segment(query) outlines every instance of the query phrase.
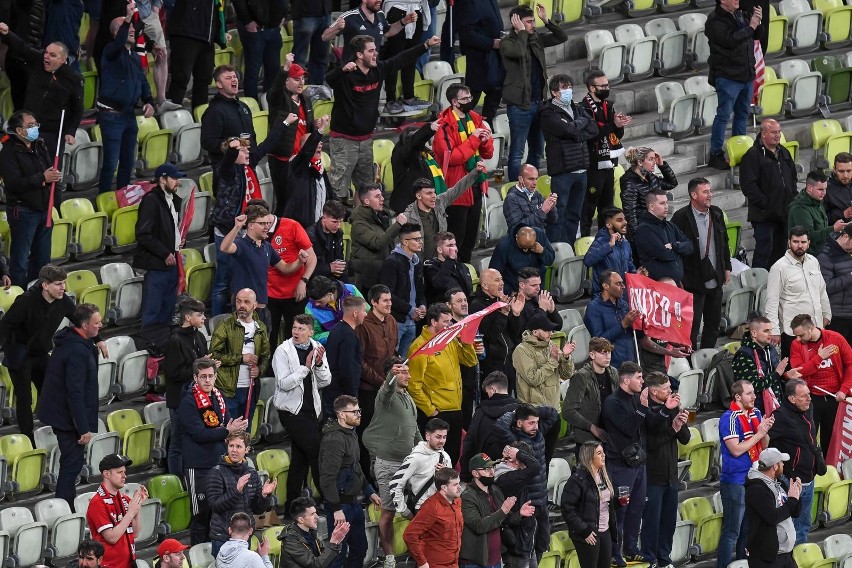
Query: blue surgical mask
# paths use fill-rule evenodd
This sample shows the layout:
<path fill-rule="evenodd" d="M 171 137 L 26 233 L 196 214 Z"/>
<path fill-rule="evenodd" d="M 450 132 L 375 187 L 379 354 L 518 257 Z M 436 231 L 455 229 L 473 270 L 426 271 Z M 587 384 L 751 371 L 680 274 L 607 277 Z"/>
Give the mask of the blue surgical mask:
<path fill-rule="evenodd" d="M 560 102 L 564 105 L 568 105 L 572 102 L 573 98 L 573 88 L 567 88 L 560 91 Z"/>
<path fill-rule="evenodd" d="M 26 129 L 26 139 L 31 142 L 37 140 L 39 136 L 39 126 L 34 126 Z"/>

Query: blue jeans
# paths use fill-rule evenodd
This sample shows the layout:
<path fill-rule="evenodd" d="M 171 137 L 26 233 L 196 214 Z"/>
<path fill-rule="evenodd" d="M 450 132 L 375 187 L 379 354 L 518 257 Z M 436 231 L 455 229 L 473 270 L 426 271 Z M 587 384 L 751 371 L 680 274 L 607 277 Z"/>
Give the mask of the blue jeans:
<path fill-rule="evenodd" d="M 141 323 L 143 327 L 154 324 L 172 324 L 177 298 L 178 270 L 176 265 L 167 270 L 148 270 L 145 274 L 143 282 L 143 289 Z"/>
<path fill-rule="evenodd" d="M 293 54 L 296 62 L 306 68 L 308 76 L 308 83 L 316 85 L 324 83 L 324 74 L 328 63 L 329 51 L 328 42 L 322 41 L 321 37 L 322 33 L 330 24 L 330 15 L 321 17 L 307 17 L 294 20 L 294 37 Z M 308 50 L 310 50 L 310 58 L 308 59 Z"/>
<path fill-rule="evenodd" d="M 76 493 L 75 483 L 85 463 L 84 452 L 85 446 L 78 444 L 79 435 L 76 431 L 54 430 L 57 440 L 60 453 L 59 461 L 60 465 L 56 487 L 56 497 L 66 500 L 73 510 Z"/>
<path fill-rule="evenodd" d="M 242 82 L 246 96 L 259 100 L 258 93 L 258 78 L 261 65 L 264 70 L 263 89 L 267 93 L 280 70 L 280 52 L 283 42 L 279 27 L 260 30 L 254 33 L 248 32 L 242 24 L 237 26 L 238 31 L 245 55 L 245 74 Z"/>
<path fill-rule="evenodd" d="M 225 253 L 219 250 L 224 237 L 214 234 L 214 240 L 216 247 L 216 267 L 211 295 L 212 297 L 212 316 L 228 313 L 228 307 L 230 300 L 231 262 L 232 262 L 231 255 Z"/>
<path fill-rule="evenodd" d="M 814 483 L 812 480 L 810 483 L 802 485 L 802 492 L 799 500 L 802 507 L 800 515 L 793 519 L 796 535 L 796 545 L 807 542 L 809 532 L 811 528 L 811 512 L 814 495 Z"/>
<path fill-rule="evenodd" d="M 240 387 L 236 389 L 235 396 L 231 398 L 225 397 L 226 406 L 229 416 L 235 419 L 240 417 L 244 417 L 247 405 L 249 387 Z M 258 397 L 258 389 L 257 387 L 252 390 L 252 398 L 246 431 L 250 433 L 252 420 Z"/>
<path fill-rule="evenodd" d="M 647 496 L 642 519 L 642 543 L 641 554 L 646 562 L 652 563 L 656 562 L 659 566 L 665 566 L 672 563 L 670 557 L 677 518 L 678 490 L 677 483 L 668 485 L 647 485 Z"/>
<path fill-rule="evenodd" d="M 437 7 L 430 7 L 431 22 L 429 26 L 423 33 L 420 41 L 425 43 L 427 40 L 436 34 Z M 416 69 L 422 73 L 423 67 L 430 59 L 430 55 L 431 49 L 419 58 L 416 63 Z"/>
<path fill-rule="evenodd" d="M 170 424 L 170 431 L 169 446 L 167 456 L 167 465 L 168 473 L 182 477 L 183 471 L 180 425 L 178 419 L 176 409 L 169 408 Z"/>
<path fill-rule="evenodd" d="M 113 175 L 118 165 L 118 170 L 115 181 L 117 188 L 125 187 L 130 182 L 137 155 L 137 137 L 138 127 L 135 116 L 131 114 L 112 112 L 99 112 L 97 118 L 103 141 L 103 165 L 100 173 L 99 192 L 103 193 L 112 190 Z"/>
<path fill-rule="evenodd" d="M 414 341 L 416 333 L 416 325 L 412 320 L 408 320 L 404 323 L 398 323 L 398 336 L 397 353 L 399 353 L 401 357 L 406 358 L 410 346 Z"/>
<path fill-rule="evenodd" d="M 720 482 L 720 489 L 723 511 L 723 523 L 717 553 L 717 568 L 727 568 L 735 555 L 737 559 L 746 559 L 746 553 L 745 549 L 748 527 L 745 512 L 745 485 Z"/>
<path fill-rule="evenodd" d="M 726 130 L 732 111 L 734 115 L 732 127 L 732 136 L 746 135 L 747 121 L 750 107 L 753 96 L 753 81 L 739 82 L 718 76 L 715 86 L 718 97 L 717 112 L 713 123 L 711 137 L 711 152 L 719 153 L 723 151 Z"/>
<path fill-rule="evenodd" d="M 643 511 L 646 495 L 646 469 L 644 465 L 635 468 L 629 467 L 619 460 L 608 461 L 608 470 L 613 487 L 616 492 L 619 486 L 630 486 L 630 500 L 627 507 L 616 507 L 617 529 L 613 537 L 613 559 L 622 559 L 626 556 L 634 556 L 639 554 L 638 542 Z"/>
<path fill-rule="evenodd" d="M 368 550 L 368 546 L 365 529 L 365 519 L 364 510 L 359 501 L 351 504 L 341 504 L 340 508 L 343 512 L 347 521 L 350 525 L 349 531 L 341 546 L 341 552 L 327 568 L 342 568 L 345 561 L 347 568 L 362 568 Z M 332 508 L 326 504 L 326 511 L 328 534 L 332 534 L 334 527 L 334 521 Z"/>
<path fill-rule="evenodd" d="M 218 553 L 221 548 L 225 543 L 227 541 L 222 541 L 212 540 L 211 543 L 211 554 L 215 559 L 218 555 Z"/>
<path fill-rule="evenodd" d="M 556 223 L 547 225 L 546 230 L 550 242 L 567 242 L 573 247 L 576 238 L 587 187 L 587 173 L 571 173 L 554 174 L 551 179 L 552 191 L 557 194 L 558 198 L 556 206 L 558 219 Z"/>
<path fill-rule="evenodd" d="M 10 276 L 14 284 L 23 288 L 32 280 L 36 279 L 41 268 L 50 262 L 52 228 L 45 227 L 47 213 L 19 205 L 15 205 L 8 212 L 8 220 L 11 238 L 9 266 Z"/>
<path fill-rule="evenodd" d="M 508 162 L 508 179 L 513 180 L 518 179 L 524 155 L 524 146 L 528 143 L 528 153 L 526 163 L 538 168 L 544 151 L 544 142 L 543 133 L 541 129 L 538 111 L 541 104 L 540 101 L 533 101 L 527 109 L 511 104 L 506 107 L 510 130 L 510 144 Z"/>

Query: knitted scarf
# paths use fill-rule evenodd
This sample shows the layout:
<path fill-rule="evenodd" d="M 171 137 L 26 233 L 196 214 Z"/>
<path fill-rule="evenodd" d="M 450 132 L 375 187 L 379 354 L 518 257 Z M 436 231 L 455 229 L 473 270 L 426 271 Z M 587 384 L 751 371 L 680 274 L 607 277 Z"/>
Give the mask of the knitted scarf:
<path fill-rule="evenodd" d="M 225 401 L 218 389 L 214 388 L 209 396 L 198 387 L 197 383 L 193 383 L 191 389 L 197 408 L 206 427 L 211 428 L 221 427 L 225 418 L 226 410 Z M 219 414 L 215 410 L 211 395 L 217 398 L 219 406 Z"/>
<path fill-rule="evenodd" d="M 469 114 L 465 114 L 463 118 L 457 118 L 459 136 L 463 144 L 468 139 L 469 133 L 473 131 L 476 128 Z M 465 171 L 470 172 L 474 170 L 478 161 L 479 154 L 478 149 L 465 163 Z M 485 173 L 481 172 L 477 177 L 474 187 L 484 182 L 487 178 Z"/>
<path fill-rule="evenodd" d="M 254 199 L 261 199 L 263 198 L 258 179 L 254 170 L 250 166 L 246 165 L 244 168 L 246 180 L 246 189 L 240 212 L 242 213 L 245 209 L 249 200 Z"/>
<path fill-rule="evenodd" d="M 423 151 L 421 154 L 429 168 L 433 178 L 433 183 L 437 194 L 439 195 L 444 193 L 448 190 L 442 170 L 431 153 L 427 151 Z"/>
<path fill-rule="evenodd" d="M 729 407 L 739 423 L 743 433 L 743 440 L 746 441 L 756 434 L 760 423 L 754 410 L 747 412 L 743 409 L 733 400 Z M 760 444 L 756 444 L 747 451 L 753 464 L 759 460 Z"/>
<path fill-rule="evenodd" d="M 134 28 L 135 32 L 135 42 L 134 51 L 138 54 L 143 71 L 143 72 L 147 71 L 149 63 L 147 55 L 146 42 L 146 37 L 144 34 L 144 24 L 137 9 L 133 14 L 131 24 Z"/>
<path fill-rule="evenodd" d="M 216 0 L 215 5 L 216 14 L 219 24 L 219 34 L 215 41 L 223 48 L 226 46 L 225 23 L 225 17 L 224 0 Z"/>

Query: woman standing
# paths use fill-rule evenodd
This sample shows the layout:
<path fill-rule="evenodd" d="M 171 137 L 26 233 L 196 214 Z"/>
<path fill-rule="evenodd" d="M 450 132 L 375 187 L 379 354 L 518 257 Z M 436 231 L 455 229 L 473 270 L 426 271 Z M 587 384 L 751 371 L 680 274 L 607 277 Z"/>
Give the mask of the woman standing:
<path fill-rule="evenodd" d="M 568 479 L 563 492 L 561 502 L 562 514 L 577 552 L 581 568 L 609 568 L 612 555 L 612 536 L 616 529 L 615 505 L 613 487 L 606 470 L 604 448 L 598 441 L 584 442 L 579 452 L 580 468 Z"/>
<path fill-rule="evenodd" d="M 625 157 L 630 165 L 630 170 L 623 175 L 620 180 L 622 206 L 627 220 L 627 237 L 632 243 L 634 232 L 638 225 L 638 217 L 647 210 L 646 197 L 651 190 L 661 189 L 667 191 L 673 190 L 678 184 L 676 176 L 671 168 L 659 153 L 648 147 L 629 147 L 625 153 Z M 658 166 L 662 174 L 662 178 L 653 173 Z"/>

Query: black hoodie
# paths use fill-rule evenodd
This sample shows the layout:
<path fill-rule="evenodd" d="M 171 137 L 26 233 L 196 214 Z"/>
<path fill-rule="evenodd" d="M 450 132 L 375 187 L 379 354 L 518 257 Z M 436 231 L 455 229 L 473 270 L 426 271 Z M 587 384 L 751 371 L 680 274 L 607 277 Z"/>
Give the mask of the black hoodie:
<path fill-rule="evenodd" d="M 498 393 L 487 399 L 483 399 L 474 414 L 462 445 L 461 464 L 461 478 L 468 483 L 472 479 L 469 468 L 469 462 L 472 457 L 480 452 L 484 452 L 492 458 L 502 455 L 502 445 L 492 438 L 495 422 L 506 412 L 513 412 L 517 407 L 519 403 L 515 398 L 508 394 L 502 394 Z"/>

